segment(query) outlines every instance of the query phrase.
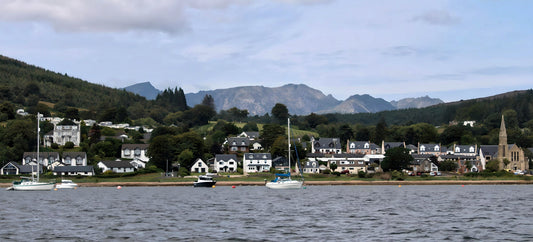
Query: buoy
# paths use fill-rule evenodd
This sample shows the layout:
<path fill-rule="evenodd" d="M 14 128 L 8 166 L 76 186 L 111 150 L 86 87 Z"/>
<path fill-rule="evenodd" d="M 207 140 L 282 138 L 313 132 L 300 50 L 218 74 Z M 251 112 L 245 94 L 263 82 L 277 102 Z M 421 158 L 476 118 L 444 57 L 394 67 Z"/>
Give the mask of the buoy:
<path fill-rule="evenodd" d="M 232 188 L 236 188 L 235 184 L 234 186 L 233 184 Z"/>
<path fill-rule="evenodd" d="M 123 188 L 121 186 L 117 186 L 117 189 L 121 190 L 119 189 Z"/>
<path fill-rule="evenodd" d="M 463 187 L 464 187 L 464 185 L 460 185 Z"/>
<path fill-rule="evenodd" d="M 215 188 L 215 185 L 212 185 L 212 188 Z"/>
<path fill-rule="evenodd" d="M 54 187 L 54 191 L 57 191 L 59 189 L 55 188 Z"/>
<path fill-rule="evenodd" d="M 401 185 L 398 185 L 399 188 L 401 188 Z"/>

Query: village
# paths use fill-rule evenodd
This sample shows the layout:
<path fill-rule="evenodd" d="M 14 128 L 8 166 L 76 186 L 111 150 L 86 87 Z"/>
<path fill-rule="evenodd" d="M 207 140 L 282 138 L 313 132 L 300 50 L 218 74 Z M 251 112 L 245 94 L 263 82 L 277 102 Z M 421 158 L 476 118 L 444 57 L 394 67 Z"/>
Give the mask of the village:
<path fill-rule="evenodd" d="M 507 135 L 503 115 L 502 117 L 498 145 L 455 145 L 447 147 L 434 143 L 407 144 L 403 142 L 392 142 L 382 141 L 380 145 L 367 141 L 352 141 L 348 140 L 344 150 L 339 138 L 311 138 L 310 142 L 303 142 L 302 146 L 307 154 L 306 159 L 301 161 L 301 167 L 291 169 L 293 173 L 315 174 L 322 173 L 353 174 L 382 172 L 380 165 L 389 149 L 400 147 L 408 149 L 413 158 L 408 168 L 403 171 L 409 175 L 424 175 L 437 176 L 441 174 L 438 164 L 442 162 L 455 163 L 453 172 L 460 174 L 480 172 L 487 169 L 488 161 L 498 160 L 498 170 L 505 170 L 518 175 L 528 174 L 529 168 L 529 161 L 521 148 L 514 144 L 507 144 Z M 93 165 L 89 165 L 86 152 L 38 152 L 25 152 L 20 161 L 8 161 L 0 168 L 0 175 L 28 175 L 37 172 L 50 172 L 55 176 L 93 176 L 99 173 L 127 173 L 146 168 L 151 159 L 147 154 L 150 145 L 143 143 L 134 144 L 122 143 L 120 152 L 120 156 L 113 160 L 102 160 Z M 188 171 L 192 173 L 225 173 L 246 175 L 262 172 L 289 172 L 289 164 L 285 156 L 273 157 L 271 153 L 265 152 L 260 142 L 259 132 L 250 132 L 246 131 L 235 137 L 227 137 L 225 144 L 228 151 L 224 154 L 215 154 L 213 158 L 205 160 L 197 157 Z M 55 125 L 53 131 L 43 135 L 42 145 L 49 148 L 54 144 L 63 146 L 70 142 L 79 147 L 81 136 L 81 122 L 73 122 L 69 124 L 61 124 L 62 118 L 52 117 L 40 117 L 40 121 L 47 121 Z M 102 122 L 97 125 L 118 129 L 132 129 L 137 130 L 142 127 L 131 127 L 127 124 L 113 124 L 109 122 Z M 173 170 L 179 168 L 179 164 L 169 163 L 165 175 L 178 176 Z M 115 138 L 123 142 L 129 138 L 125 133 Z M 82 124 L 91 126 L 97 123 L 93 120 L 84 120 Z M 145 136 L 149 137 L 151 129 L 144 127 L 147 132 Z M 36 168 L 39 163 L 40 169 Z"/>

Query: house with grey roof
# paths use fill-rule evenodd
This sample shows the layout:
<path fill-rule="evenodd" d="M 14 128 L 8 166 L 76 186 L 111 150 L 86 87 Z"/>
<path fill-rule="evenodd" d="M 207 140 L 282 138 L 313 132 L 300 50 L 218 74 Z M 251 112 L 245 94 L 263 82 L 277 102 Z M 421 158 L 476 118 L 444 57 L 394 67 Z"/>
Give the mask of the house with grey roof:
<path fill-rule="evenodd" d="M 234 154 L 216 154 L 214 164 L 214 170 L 217 172 L 235 172 L 237 171 L 238 163 L 237 156 Z"/>
<path fill-rule="evenodd" d="M 439 156 L 447 153 L 447 148 L 444 146 L 439 145 L 441 144 L 420 144 L 420 142 L 418 145 L 418 149 L 417 153 L 420 154 L 430 154 L 434 155 L 438 157 Z"/>
<path fill-rule="evenodd" d="M 313 137 L 311 137 L 311 153 L 335 154 L 339 154 L 342 153 L 342 149 L 340 141 L 340 138 L 322 138 L 316 139 Z"/>
<path fill-rule="evenodd" d="M 392 148 L 396 148 L 400 147 L 402 148 L 406 148 L 406 146 L 405 142 L 388 142 L 382 141 L 380 154 L 385 154 L 387 150 L 391 149 Z"/>
<path fill-rule="evenodd" d="M 86 152 L 63 152 L 62 157 L 62 163 L 66 165 L 67 166 L 87 166 L 87 157 Z"/>
<path fill-rule="evenodd" d="M 95 174 L 93 166 L 56 166 L 52 171 L 54 175 L 61 176 L 79 176 L 77 175 L 84 176 L 92 176 Z"/>
<path fill-rule="evenodd" d="M 346 153 L 355 154 L 376 154 L 380 153 L 381 147 L 369 141 L 351 141 L 347 141 Z"/>
<path fill-rule="evenodd" d="M 477 144 L 473 145 L 458 145 L 454 144 L 448 152 L 456 155 L 473 156 L 477 156 L 478 153 Z"/>
<path fill-rule="evenodd" d="M 37 172 L 37 165 L 21 165 L 16 162 L 12 161 L 10 162 L 9 162 L 1 168 L 0 169 L 0 175 L 27 175 L 36 174 Z M 43 167 L 44 166 L 40 165 L 39 172 L 41 175 L 43 172 Z"/>
<path fill-rule="evenodd" d="M 113 161 L 102 161 L 98 162 L 97 166 L 103 171 L 101 172 L 112 171 L 116 173 L 119 173 L 134 172 L 135 170 L 134 166 L 131 165 L 129 161 L 117 160 Z"/>
<path fill-rule="evenodd" d="M 50 169 L 53 163 L 57 162 L 61 162 L 60 157 L 58 152 L 39 152 L 39 161 L 38 163 Z M 25 165 L 33 165 L 37 164 L 37 152 L 24 152 L 23 155 L 22 164 Z"/>
<path fill-rule="evenodd" d="M 204 162 L 201 158 L 198 158 L 193 164 L 190 170 L 191 172 L 200 173 L 206 173 L 209 171 L 209 167 L 208 163 Z"/>
<path fill-rule="evenodd" d="M 250 139 L 247 137 L 231 137 L 227 139 L 228 151 L 230 153 L 236 153 L 238 152 L 245 153 L 250 151 Z"/>
<path fill-rule="evenodd" d="M 303 167 L 303 173 L 308 173 L 306 174 L 313 173 L 315 174 L 320 173 L 320 165 L 318 160 L 307 160 L 309 161 L 305 161 Z"/>
<path fill-rule="evenodd" d="M 249 173 L 266 172 L 268 172 L 272 166 L 272 161 L 271 154 L 269 153 L 245 153 L 243 156 L 243 172 L 245 176 Z"/>
<path fill-rule="evenodd" d="M 123 144 L 121 147 L 121 158 L 124 159 L 136 159 L 140 160 L 145 163 L 149 161 L 149 157 L 147 156 L 147 152 L 149 145 L 150 144 Z"/>

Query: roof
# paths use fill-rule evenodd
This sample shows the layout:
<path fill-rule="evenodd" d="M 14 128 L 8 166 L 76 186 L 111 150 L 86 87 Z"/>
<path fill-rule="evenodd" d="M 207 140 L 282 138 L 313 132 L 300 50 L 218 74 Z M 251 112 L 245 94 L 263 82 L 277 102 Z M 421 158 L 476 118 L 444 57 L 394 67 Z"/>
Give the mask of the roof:
<path fill-rule="evenodd" d="M 404 143 L 402 142 L 384 142 L 384 149 L 394 148 L 399 147 L 404 147 Z"/>
<path fill-rule="evenodd" d="M 215 159 L 217 161 L 227 161 L 232 159 L 236 161 L 237 161 L 237 156 L 234 154 L 216 154 Z"/>
<path fill-rule="evenodd" d="M 362 158 L 366 155 L 364 154 L 354 154 L 348 153 L 344 153 L 342 154 L 334 154 L 333 153 L 332 158 Z"/>
<path fill-rule="evenodd" d="M 106 167 L 111 168 L 134 168 L 130 163 L 129 161 L 125 161 L 120 160 L 116 161 L 102 161 L 100 162 L 106 166 Z"/>
<path fill-rule="evenodd" d="M 44 157 L 45 158 L 52 156 L 57 157 L 59 157 L 59 153 L 57 152 L 39 152 L 39 157 L 42 158 Z M 28 157 L 36 158 L 37 154 L 37 152 L 24 152 L 23 155 L 24 158 L 30 156 Z"/>
<path fill-rule="evenodd" d="M 53 172 L 94 172 L 93 166 L 56 166 L 53 170 Z"/>
<path fill-rule="evenodd" d="M 271 160 L 271 154 L 269 153 L 245 153 L 244 155 L 244 159 L 249 160 Z"/>
<path fill-rule="evenodd" d="M 279 156 L 277 157 L 276 158 L 272 160 L 272 163 L 274 167 L 281 166 L 288 166 L 288 161 L 285 157 Z"/>
<path fill-rule="evenodd" d="M 314 141 L 314 143 L 315 149 L 324 147 L 325 148 L 330 148 L 341 149 L 341 147 L 340 138 L 319 138 L 319 139 Z"/>
<path fill-rule="evenodd" d="M 376 149 L 380 147 L 377 145 L 368 141 L 352 141 L 351 143 L 350 141 L 348 145 L 349 149 Z M 367 148 L 365 148 L 365 146 L 367 143 L 369 147 Z M 355 148 L 352 148 L 353 147 Z"/>
<path fill-rule="evenodd" d="M 86 157 L 86 152 L 63 152 L 63 158 L 67 156 L 73 157 L 82 156 L 82 157 Z"/>
<path fill-rule="evenodd" d="M 498 145 L 481 145 L 480 148 L 480 153 L 482 152 L 484 156 L 490 155 L 488 156 L 493 156 L 493 157 L 497 155 L 498 151 Z"/>
<path fill-rule="evenodd" d="M 229 146 L 233 146 L 233 144 L 231 143 L 235 142 L 235 146 L 249 146 L 250 142 L 249 138 L 247 137 L 231 137 L 229 138 L 228 139 L 228 144 Z"/>
<path fill-rule="evenodd" d="M 121 148 L 122 150 L 126 149 L 130 149 L 133 150 L 137 148 L 141 149 L 142 150 L 147 149 L 149 146 L 149 144 L 123 144 Z"/>

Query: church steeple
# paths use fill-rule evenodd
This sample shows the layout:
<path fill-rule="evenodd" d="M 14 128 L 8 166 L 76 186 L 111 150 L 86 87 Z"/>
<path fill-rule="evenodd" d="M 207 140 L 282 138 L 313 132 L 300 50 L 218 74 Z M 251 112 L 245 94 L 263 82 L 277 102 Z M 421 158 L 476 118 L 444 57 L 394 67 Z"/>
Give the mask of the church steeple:
<path fill-rule="evenodd" d="M 503 160 L 507 158 L 509 152 L 508 151 L 509 147 L 507 143 L 507 135 L 505 125 L 504 117 L 502 114 L 502 117 L 499 135 L 498 155 L 498 159 L 500 162 L 500 169 L 504 169 L 504 167 Z"/>

